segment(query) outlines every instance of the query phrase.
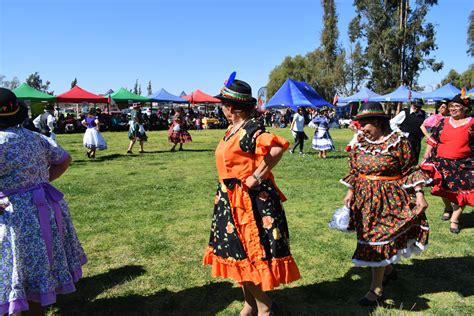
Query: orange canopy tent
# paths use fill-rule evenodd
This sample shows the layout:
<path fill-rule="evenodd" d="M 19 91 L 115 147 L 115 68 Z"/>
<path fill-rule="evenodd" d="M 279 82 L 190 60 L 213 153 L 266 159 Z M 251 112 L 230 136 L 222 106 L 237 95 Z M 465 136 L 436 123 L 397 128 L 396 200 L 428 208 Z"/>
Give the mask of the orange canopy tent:
<path fill-rule="evenodd" d="M 221 103 L 221 100 L 220 100 L 209 95 L 199 90 L 197 90 L 188 95 L 183 96 L 181 97 L 187 100 L 192 104 L 203 103 Z"/>
<path fill-rule="evenodd" d="M 57 103 L 80 103 L 84 102 L 97 103 L 108 103 L 108 98 L 98 95 L 94 94 L 83 89 L 76 85 L 68 91 L 57 96 Z"/>

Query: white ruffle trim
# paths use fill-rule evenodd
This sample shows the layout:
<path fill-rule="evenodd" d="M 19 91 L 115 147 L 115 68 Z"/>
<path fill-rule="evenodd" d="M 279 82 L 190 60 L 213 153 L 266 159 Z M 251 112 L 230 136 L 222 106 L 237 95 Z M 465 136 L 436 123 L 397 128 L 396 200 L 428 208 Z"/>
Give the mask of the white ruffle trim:
<path fill-rule="evenodd" d="M 364 267 L 364 266 L 373 267 L 382 267 L 399 262 L 402 257 L 408 258 L 414 255 L 419 255 L 423 251 L 427 249 L 428 245 L 424 245 L 420 243 L 413 239 L 407 242 L 407 248 L 398 251 L 396 255 L 392 256 L 391 258 L 376 262 L 359 260 L 357 259 L 352 259 L 353 265 Z"/>
<path fill-rule="evenodd" d="M 347 187 L 351 189 L 353 189 L 353 186 L 346 182 L 341 179 L 338 181 Z"/>
<path fill-rule="evenodd" d="M 428 185 L 432 183 L 433 179 L 431 178 L 430 178 L 426 180 L 420 180 L 410 184 L 406 184 L 402 186 L 405 190 L 406 189 L 412 188 L 422 183 L 425 183 L 423 184 Z"/>
<path fill-rule="evenodd" d="M 369 140 L 368 138 L 364 136 L 365 139 L 368 143 L 373 144 L 379 144 L 383 143 L 388 139 L 395 133 L 398 131 L 392 131 L 389 135 L 385 136 L 384 136 L 382 140 L 374 141 Z"/>
<path fill-rule="evenodd" d="M 403 137 L 405 137 L 402 132 L 397 131 L 393 131 L 393 132 L 383 138 L 382 140 L 378 141 L 371 141 L 364 137 L 367 142 L 371 144 L 380 144 L 384 142 L 388 139 L 394 134 L 397 132 L 398 136 L 397 140 L 392 143 L 388 144 L 387 148 L 383 150 L 377 149 L 371 151 L 364 147 L 361 147 L 359 142 L 358 142 L 353 146 L 355 147 L 359 147 L 360 150 L 367 153 L 374 155 L 377 153 L 383 154 L 389 151 L 389 149 L 397 145 Z"/>

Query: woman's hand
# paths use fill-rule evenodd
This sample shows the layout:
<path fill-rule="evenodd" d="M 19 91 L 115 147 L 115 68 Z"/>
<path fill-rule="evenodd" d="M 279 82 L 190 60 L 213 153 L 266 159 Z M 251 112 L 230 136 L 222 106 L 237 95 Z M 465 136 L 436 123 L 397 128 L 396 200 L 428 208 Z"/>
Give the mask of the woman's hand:
<path fill-rule="evenodd" d="M 251 189 L 257 187 L 259 184 L 257 180 L 251 175 L 252 176 L 247 177 L 245 181 L 245 185 L 249 188 Z"/>
<path fill-rule="evenodd" d="M 423 193 L 419 192 L 421 193 L 415 193 L 416 195 L 416 204 L 417 210 L 416 214 L 418 215 L 425 211 L 427 209 L 428 205 Z"/>
<path fill-rule="evenodd" d="M 354 191 L 351 189 L 350 188 L 347 192 L 347 193 L 343 200 L 344 205 L 348 208 L 350 208 L 352 199 L 353 199 Z"/>

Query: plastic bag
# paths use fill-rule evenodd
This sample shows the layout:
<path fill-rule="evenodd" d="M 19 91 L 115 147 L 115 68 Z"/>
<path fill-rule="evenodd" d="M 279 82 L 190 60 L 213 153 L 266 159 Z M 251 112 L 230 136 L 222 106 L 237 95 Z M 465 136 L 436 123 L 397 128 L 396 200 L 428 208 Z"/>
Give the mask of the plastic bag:
<path fill-rule="evenodd" d="M 345 206 L 342 207 L 337 209 L 336 209 L 329 224 L 329 228 L 338 230 L 346 232 L 348 231 L 349 219 L 350 209 Z"/>

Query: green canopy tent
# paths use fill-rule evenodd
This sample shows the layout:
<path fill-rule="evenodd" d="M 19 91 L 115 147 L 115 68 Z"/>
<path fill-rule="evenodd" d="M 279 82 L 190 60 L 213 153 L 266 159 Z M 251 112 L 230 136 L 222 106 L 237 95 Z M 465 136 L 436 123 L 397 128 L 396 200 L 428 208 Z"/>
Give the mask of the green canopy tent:
<path fill-rule="evenodd" d="M 56 102 L 56 96 L 50 95 L 46 93 L 40 91 L 31 87 L 28 84 L 24 83 L 15 89 L 13 91 L 17 97 L 17 98 L 27 102 L 30 108 L 32 117 L 36 116 L 43 113 L 45 102 Z"/>
<path fill-rule="evenodd" d="M 134 102 L 148 102 L 152 101 L 150 99 L 133 93 L 124 88 L 122 88 L 117 91 L 109 95 L 108 97 L 120 107 L 118 108 L 123 108 L 127 107 L 129 103 Z"/>

